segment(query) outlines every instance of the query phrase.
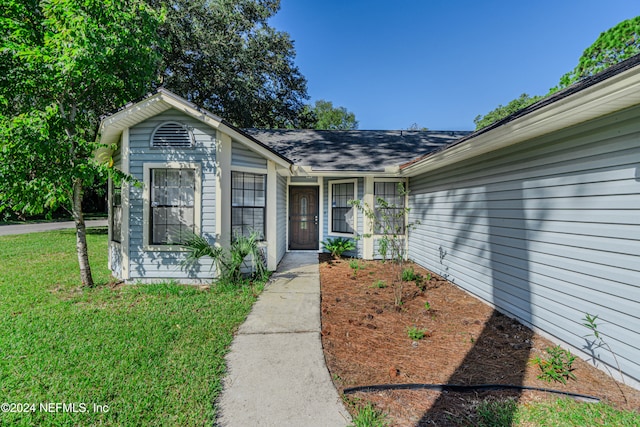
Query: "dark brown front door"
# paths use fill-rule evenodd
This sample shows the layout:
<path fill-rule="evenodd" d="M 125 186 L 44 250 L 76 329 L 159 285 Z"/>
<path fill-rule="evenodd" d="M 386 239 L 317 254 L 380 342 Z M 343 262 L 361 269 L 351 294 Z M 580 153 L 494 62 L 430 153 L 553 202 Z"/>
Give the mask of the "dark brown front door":
<path fill-rule="evenodd" d="M 293 250 L 318 250 L 318 187 L 302 187 L 290 186 L 289 227 L 289 248 Z"/>

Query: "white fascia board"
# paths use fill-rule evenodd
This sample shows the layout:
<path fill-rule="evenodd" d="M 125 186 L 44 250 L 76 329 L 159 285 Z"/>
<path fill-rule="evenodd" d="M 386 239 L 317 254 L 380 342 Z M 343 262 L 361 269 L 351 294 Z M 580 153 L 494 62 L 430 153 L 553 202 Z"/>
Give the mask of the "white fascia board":
<path fill-rule="evenodd" d="M 401 170 L 402 176 L 414 176 L 512 145 L 529 140 L 640 104 L 640 67 L 635 67 L 599 83 L 550 104 L 496 128 L 429 156 L 410 165 Z"/>
<path fill-rule="evenodd" d="M 380 177 L 399 177 L 399 167 L 396 166 L 392 167 L 388 167 L 383 170 L 372 171 L 362 170 L 315 170 L 311 167 L 307 166 L 294 165 L 292 169 L 292 176 L 333 177 L 338 177 L 342 178 L 359 177 L 371 176 Z"/>

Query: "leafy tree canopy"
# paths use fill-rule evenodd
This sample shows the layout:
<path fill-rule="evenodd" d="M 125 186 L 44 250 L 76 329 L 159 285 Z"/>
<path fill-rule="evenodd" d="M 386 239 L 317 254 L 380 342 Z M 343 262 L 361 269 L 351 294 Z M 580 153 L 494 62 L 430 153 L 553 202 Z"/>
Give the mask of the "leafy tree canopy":
<path fill-rule="evenodd" d="M 345 107 L 334 107 L 332 102 L 324 100 L 318 100 L 309 110 L 314 120 L 313 127 L 315 129 L 330 130 L 353 130 L 358 129 L 358 122 L 353 112 L 349 112 Z"/>
<path fill-rule="evenodd" d="M 542 96 L 531 96 L 525 93 L 523 93 L 517 98 L 509 102 L 506 106 L 500 105 L 485 115 L 479 115 L 473 120 L 476 125 L 476 129 L 481 129 L 490 125 L 495 122 L 500 120 L 534 103 L 543 98 Z"/>
<path fill-rule="evenodd" d="M 500 105 L 485 115 L 478 115 L 474 120 L 477 129 L 483 128 L 522 109 L 555 92 L 571 85 L 586 77 L 599 73 L 609 67 L 640 53 L 640 16 L 623 21 L 601 34 L 595 42 L 585 50 L 580 58 L 577 66 L 570 72 L 561 77 L 559 84 L 553 88 L 544 96 L 531 96 L 523 94 L 505 106 Z"/>
<path fill-rule="evenodd" d="M 71 212 L 76 222 L 78 253 L 83 284 L 92 285 L 84 234 L 84 223 L 81 205 L 83 190 L 100 172 L 91 161 L 99 114 L 109 111 L 145 93 L 157 72 L 158 56 L 158 29 L 162 17 L 139 0 L 79 0 L 33 1 L 3 0 L 0 17 L 0 213 L 9 208 L 31 215 L 63 207 Z"/>
<path fill-rule="evenodd" d="M 294 64 L 295 52 L 293 42 L 287 33 L 278 31 L 269 25 L 267 20 L 279 10 L 279 0 L 145 0 L 154 8 L 164 7 L 167 11 L 166 20 L 161 29 L 161 35 L 167 42 L 162 50 L 161 84 L 191 101 L 204 107 L 240 127 L 252 127 L 273 128 L 304 125 L 304 102 L 307 98 L 306 80 Z"/>
<path fill-rule="evenodd" d="M 608 68 L 609 67 L 640 53 L 640 16 L 623 21 L 601 34 L 595 42 L 585 50 L 580 58 L 577 66 L 570 72 L 561 77 L 559 88 L 567 87 L 583 78 L 594 75 Z"/>

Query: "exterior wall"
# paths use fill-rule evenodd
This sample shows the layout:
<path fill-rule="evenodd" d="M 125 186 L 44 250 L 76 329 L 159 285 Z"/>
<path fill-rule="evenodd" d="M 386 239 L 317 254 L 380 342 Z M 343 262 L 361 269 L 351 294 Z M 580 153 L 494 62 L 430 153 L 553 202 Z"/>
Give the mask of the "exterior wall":
<path fill-rule="evenodd" d="M 215 195 L 216 167 L 216 131 L 199 121 L 172 109 L 136 125 L 129 130 L 129 173 L 145 185 L 149 186 L 144 180 L 144 164 L 156 163 L 160 166 L 168 162 L 199 164 L 201 168 L 201 183 L 200 194 L 202 198 L 200 217 L 199 232 L 213 242 L 216 234 L 215 223 L 216 199 Z M 204 260 L 189 269 L 181 264 L 186 256 L 181 250 L 146 250 L 143 239 L 144 227 L 148 227 L 148 219 L 144 217 L 144 187 L 129 186 L 129 225 L 128 230 L 129 252 L 129 281 L 148 281 L 173 279 L 182 280 L 186 279 L 199 280 L 211 278 L 215 272 L 210 269 L 210 261 Z M 150 137 L 155 127 L 166 121 L 174 121 L 188 125 L 196 142 L 193 148 L 176 149 L 164 148 L 150 148 Z"/>
<path fill-rule="evenodd" d="M 329 212 L 331 205 L 329 186 L 334 182 L 339 181 L 350 181 L 354 178 L 337 177 L 325 177 L 323 181 L 322 202 L 322 212 L 323 222 L 320 230 L 320 234 L 319 238 L 320 242 L 324 241 L 329 238 L 343 237 L 346 238 L 352 238 L 357 237 L 340 234 L 331 233 L 329 226 L 330 217 Z M 345 257 L 363 257 L 363 240 L 359 239 L 356 243 L 356 250 L 343 253 Z M 364 178 L 357 178 L 356 193 L 356 198 L 362 200 L 364 193 Z M 356 228 L 357 234 L 363 234 L 363 216 L 361 212 L 356 212 Z M 322 243 L 320 243 L 320 250 L 324 251 Z"/>
<path fill-rule="evenodd" d="M 233 141 L 232 147 L 231 166 L 264 169 L 266 174 L 267 167 L 267 160 L 258 154 L 252 151 L 241 143 Z"/>
<path fill-rule="evenodd" d="M 288 225 L 287 206 L 287 195 L 288 189 L 286 176 L 278 176 L 277 179 L 277 236 L 277 262 L 279 263 L 286 253 L 287 247 L 287 229 Z"/>
<path fill-rule="evenodd" d="M 599 330 L 616 354 L 623 371 L 637 387 L 640 382 L 640 281 L 640 109 L 635 108 L 448 167 L 410 179 L 410 221 L 420 220 L 421 225 L 409 235 L 409 256 L 418 263 L 447 278 L 466 290 L 584 356 L 591 357 L 585 337 L 590 332 L 581 323 L 586 313 L 599 316 Z M 606 351 L 596 350 L 603 363 L 616 366 L 612 356 Z"/>

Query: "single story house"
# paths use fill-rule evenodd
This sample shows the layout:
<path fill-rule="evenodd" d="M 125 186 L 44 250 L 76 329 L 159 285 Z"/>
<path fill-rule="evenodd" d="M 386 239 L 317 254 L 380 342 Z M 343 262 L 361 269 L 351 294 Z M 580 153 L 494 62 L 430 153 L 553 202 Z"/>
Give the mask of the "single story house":
<path fill-rule="evenodd" d="M 190 233 L 201 234 L 213 243 L 227 245 L 234 233 L 260 232 L 269 269 L 274 270 L 287 251 L 301 250 L 322 251 L 321 242 L 327 238 L 374 234 L 358 241 L 355 255 L 369 260 L 377 256 L 377 237 L 366 220 L 347 203 L 354 198 L 373 206 L 378 196 L 411 209 L 405 221 L 420 223 L 406 236 L 409 259 L 445 277 L 510 316 L 588 357 L 582 320 L 586 313 L 600 316 L 599 330 L 615 353 L 628 382 L 638 388 L 640 378 L 640 57 L 634 57 L 549 97 L 478 132 L 386 131 L 242 130 L 163 88 L 103 119 L 100 126 L 101 142 L 109 147 L 114 166 L 137 179 L 140 184 L 110 185 L 109 265 L 114 275 L 130 283 L 172 279 L 184 282 L 210 280 L 217 273 L 206 263 L 185 267 L 182 240 Z M 615 368 L 613 356 L 602 349 L 594 350 L 601 362 Z M 397 184 L 402 183 L 410 193 L 400 197 Z"/>

